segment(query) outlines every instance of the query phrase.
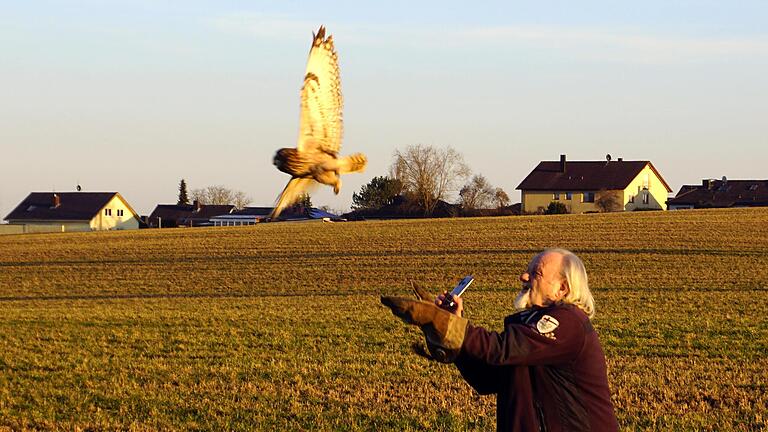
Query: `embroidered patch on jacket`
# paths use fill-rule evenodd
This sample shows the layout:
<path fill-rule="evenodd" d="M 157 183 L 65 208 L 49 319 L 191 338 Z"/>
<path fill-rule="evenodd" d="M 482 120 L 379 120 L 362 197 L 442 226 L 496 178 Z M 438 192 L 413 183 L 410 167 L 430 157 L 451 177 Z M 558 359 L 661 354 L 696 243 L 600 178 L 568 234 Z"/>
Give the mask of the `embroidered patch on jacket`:
<path fill-rule="evenodd" d="M 559 322 L 555 318 L 548 315 L 544 315 L 537 323 L 536 326 L 537 330 L 542 334 L 546 334 L 551 333 L 559 326 Z"/>

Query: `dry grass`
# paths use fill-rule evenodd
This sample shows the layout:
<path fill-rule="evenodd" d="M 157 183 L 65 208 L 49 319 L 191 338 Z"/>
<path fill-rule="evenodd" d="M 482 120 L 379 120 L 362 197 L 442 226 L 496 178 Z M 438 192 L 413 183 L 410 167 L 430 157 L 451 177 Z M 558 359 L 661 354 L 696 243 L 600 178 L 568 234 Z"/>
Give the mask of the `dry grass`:
<path fill-rule="evenodd" d="M 411 344 L 420 340 L 418 331 L 402 324 L 377 302 L 379 293 L 406 292 L 410 279 L 444 289 L 469 272 L 477 279 L 465 296 L 472 321 L 497 330 L 509 309 L 512 286 L 532 254 L 547 246 L 574 249 L 586 262 L 598 304 L 597 326 L 608 358 L 614 401 L 623 430 L 760 430 L 768 428 L 768 215 L 765 209 L 325 224 L 269 224 L 244 228 L 188 229 L 76 234 L 49 234 L 0 237 L 0 429 L 273 430 L 486 430 L 494 428 L 494 400 L 474 394 L 453 368 L 429 362 L 411 353 Z"/>

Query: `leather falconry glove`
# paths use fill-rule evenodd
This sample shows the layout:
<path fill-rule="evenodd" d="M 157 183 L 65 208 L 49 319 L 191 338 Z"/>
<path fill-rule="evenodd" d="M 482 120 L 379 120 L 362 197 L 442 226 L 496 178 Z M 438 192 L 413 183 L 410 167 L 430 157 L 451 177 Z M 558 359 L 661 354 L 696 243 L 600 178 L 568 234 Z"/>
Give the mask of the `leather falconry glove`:
<path fill-rule="evenodd" d="M 445 363 L 452 363 L 459 354 L 465 335 L 468 321 L 435 305 L 430 299 L 434 298 L 423 288 L 414 284 L 414 289 L 417 299 L 391 296 L 381 296 L 381 302 L 392 310 L 393 314 L 407 323 L 419 326 L 425 335 L 428 349 L 435 360 Z"/>

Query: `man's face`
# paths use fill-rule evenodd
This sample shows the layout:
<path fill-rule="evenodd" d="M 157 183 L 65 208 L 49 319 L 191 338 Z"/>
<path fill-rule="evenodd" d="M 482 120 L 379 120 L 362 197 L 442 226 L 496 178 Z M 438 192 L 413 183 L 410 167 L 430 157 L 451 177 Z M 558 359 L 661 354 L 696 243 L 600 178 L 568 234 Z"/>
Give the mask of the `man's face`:
<path fill-rule="evenodd" d="M 555 253 L 546 253 L 536 257 L 529 263 L 527 271 L 520 275 L 520 279 L 523 284 L 523 290 L 516 300 L 516 306 L 521 307 L 525 301 L 522 297 L 528 296 L 527 306 L 546 306 L 554 302 L 562 299 L 567 293 L 567 286 L 564 280 L 560 275 L 560 271 L 562 266 L 562 255 Z"/>

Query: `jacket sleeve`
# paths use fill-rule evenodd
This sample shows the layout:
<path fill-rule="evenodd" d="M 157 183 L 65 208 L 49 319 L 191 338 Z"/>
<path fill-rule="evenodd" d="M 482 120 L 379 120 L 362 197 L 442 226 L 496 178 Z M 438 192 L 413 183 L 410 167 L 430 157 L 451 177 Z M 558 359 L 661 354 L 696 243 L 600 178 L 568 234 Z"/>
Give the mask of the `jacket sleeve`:
<path fill-rule="evenodd" d="M 499 392 L 499 384 L 501 381 L 496 371 L 497 367 L 489 367 L 475 358 L 460 353 L 455 362 L 455 364 L 466 382 L 478 393 L 482 395 L 494 394 Z"/>
<path fill-rule="evenodd" d="M 543 319 L 547 316 L 555 318 L 558 323 L 557 327 L 546 333 L 542 333 L 538 330 L 537 321 L 530 325 L 522 324 L 508 324 L 502 333 L 492 332 L 479 327 L 468 325 L 465 338 L 462 347 L 462 355 L 486 365 L 502 366 L 507 365 L 544 365 L 561 364 L 571 361 L 577 357 L 585 342 L 587 321 L 581 320 L 575 311 L 564 308 L 545 311 L 536 321 Z M 541 327 L 549 331 L 546 325 Z"/>

